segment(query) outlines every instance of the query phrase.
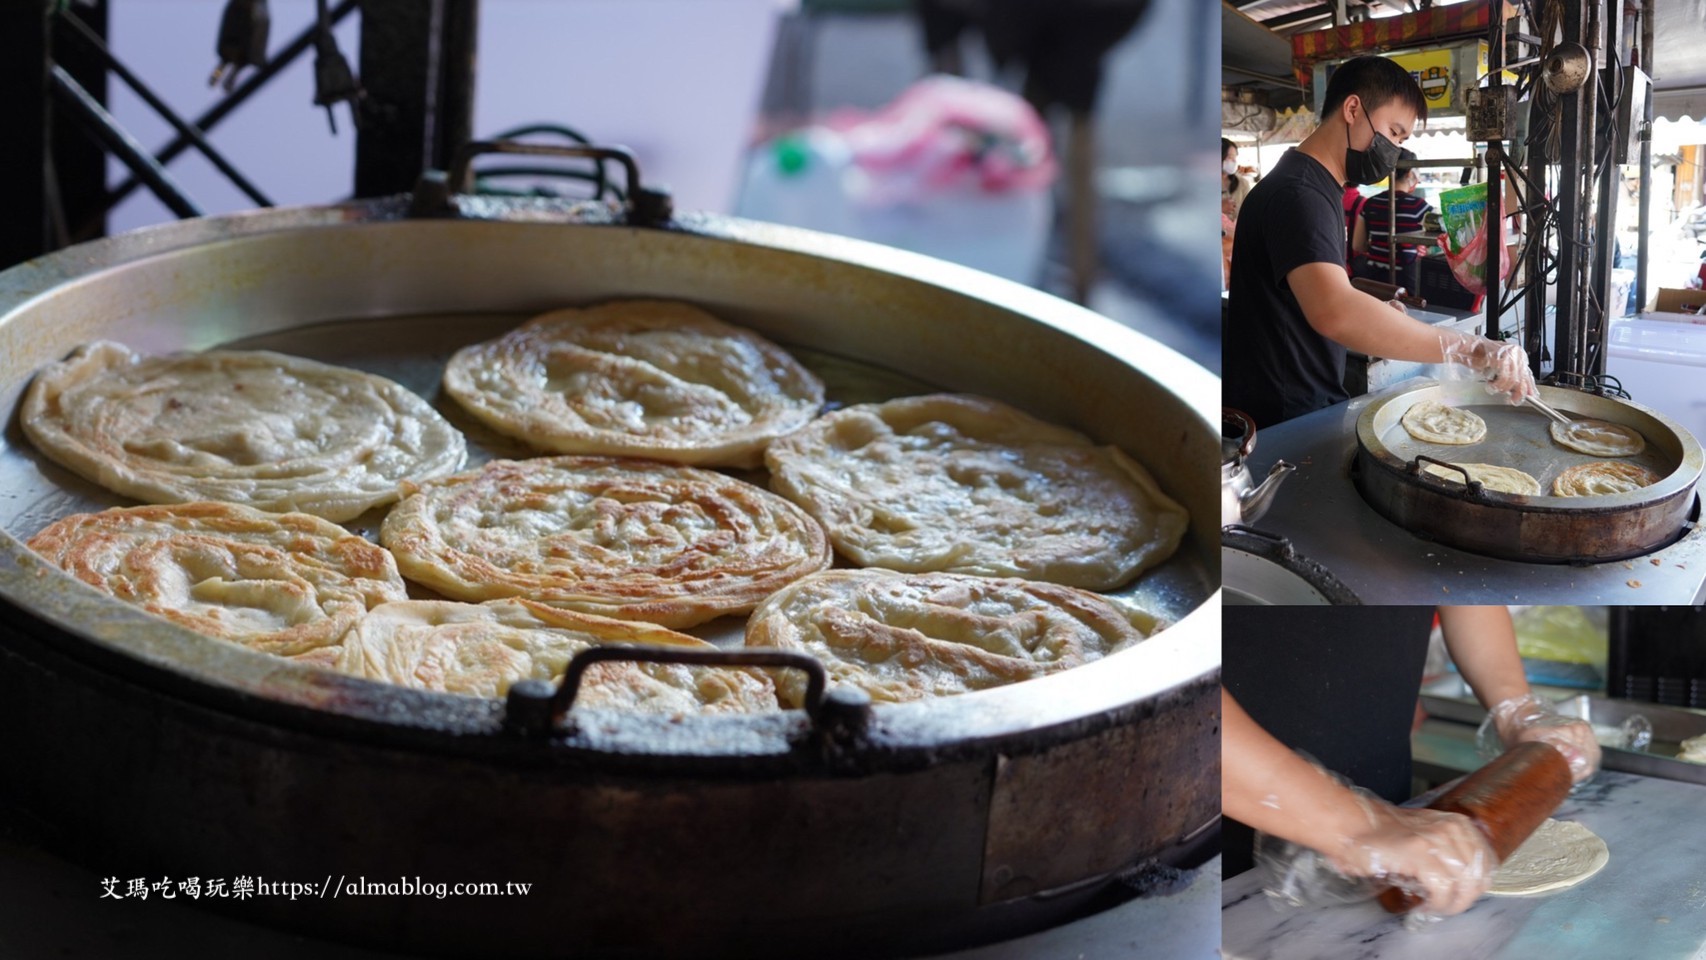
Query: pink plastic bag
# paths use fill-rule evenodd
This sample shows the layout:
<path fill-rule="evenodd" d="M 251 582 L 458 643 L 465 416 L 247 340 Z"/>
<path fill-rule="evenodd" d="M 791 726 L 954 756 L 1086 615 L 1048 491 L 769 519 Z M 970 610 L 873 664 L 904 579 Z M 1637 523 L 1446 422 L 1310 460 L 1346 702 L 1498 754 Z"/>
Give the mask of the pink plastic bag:
<path fill-rule="evenodd" d="M 1460 250 L 1452 252 L 1448 236 L 1441 234 L 1440 242 L 1453 275 L 1466 290 L 1478 296 L 1485 294 L 1487 225 L 1483 223 Z M 1503 218 L 1497 225 L 1497 245 L 1499 253 L 1499 278 L 1509 277 L 1511 266 L 1508 250 L 1504 242 Z"/>
<path fill-rule="evenodd" d="M 993 86 L 955 77 L 933 75 L 912 85 L 890 104 L 871 114 L 847 109 L 830 116 L 825 124 L 841 133 L 851 149 L 853 165 L 869 174 L 874 190 L 883 198 L 905 202 L 923 200 L 928 194 L 967 188 L 987 194 L 1045 190 L 1056 176 L 1047 126 L 1024 99 Z"/>

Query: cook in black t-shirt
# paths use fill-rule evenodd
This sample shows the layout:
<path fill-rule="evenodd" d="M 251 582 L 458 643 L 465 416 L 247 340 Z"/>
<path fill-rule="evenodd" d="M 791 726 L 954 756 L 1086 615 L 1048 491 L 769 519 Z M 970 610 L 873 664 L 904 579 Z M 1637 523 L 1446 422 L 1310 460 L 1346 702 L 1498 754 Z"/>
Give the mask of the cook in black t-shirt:
<path fill-rule="evenodd" d="M 1374 356 L 1431 363 L 1454 361 L 1470 366 L 1515 404 L 1535 392 L 1525 355 L 1518 345 L 1433 328 L 1351 287 L 1345 265 L 1346 237 L 1342 201 L 1344 183 L 1375 184 L 1390 175 L 1399 147 L 1427 111 L 1420 87 L 1407 71 L 1381 56 L 1353 58 L 1337 68 L 1328 82 L 1320 126 L 1249 192 L 1236 226 L 1228 288 L 1227 322 L 1223 335 L 1223 402 L 1249 413 L 1260 427 L 1290 419 L 1347 399 L 1342 385 L 1346 348 Z"/>

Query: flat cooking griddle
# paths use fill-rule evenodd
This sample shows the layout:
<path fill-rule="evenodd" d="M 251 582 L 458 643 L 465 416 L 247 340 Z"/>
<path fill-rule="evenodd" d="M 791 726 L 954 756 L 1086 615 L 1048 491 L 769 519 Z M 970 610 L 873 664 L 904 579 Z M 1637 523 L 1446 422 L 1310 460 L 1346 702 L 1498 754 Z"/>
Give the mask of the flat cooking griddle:
<path fill-rule="evenodd" d="M 1407 463 L 1422 456 L 1441 461 L 1460 463 L 1486 463 L 1518 469 L 1533 476 L 1540 483 L 1545 499 L 1560 501 L 1559 506 L 1570 506 L 1569 501 L 1588 498 L 1556 498 L 1549 495 L 1553 480 L 1565 470 L 1578 465 L 1608 460 L 1623 460 L 1646 467 L 1662 478 L 1672 474 L 1679 465 L 1678 457 L 1651 442 L 1639 455 L 1622 458 L 1597 457 L 1573 451 L 1554 442 L 1549 431 L 1552 421 L 1533 408 L 1498 404 L 1457 405 L 1479 416 L 1487 423 L 1487 436 L 1479 443 L 1463 445 L 1433 443 L 1416 439 L 1401 425 L 1401 416 L 1392 418 L 1379 435 L 1388 452 Z M 1582 411 L 1560 409 L 1573 419 L 1600 419 Z M 1487 491 L 1490 495 L 1515 499 L 1514 495 Z"/>
<path fill-rule="evenodd" d="M 1607 459 L 1567 450 L 1550 439 L 1550 420 L 1538 413 L 1492 401 L 1478 384 L 1421 382 L 1372 401 L 1357 419 L 1358 446 L 1351 474 L 1360 493 L 1381 515 L 1423 538 L 1496 557 L 1532 562 L 1596 563 L 1643 555 L 1677 540 L 1697 513 L 1695 487 L 1702 471 L 1703 450 L 1690 432 L 1660 413 L 1624 400 L 1558 387 L 1541 386 L 1541 398 L 1569 416 L 1615 422 L 1635 429 L 1648 441 L 1644 452 L 1627 459 L 1653 470 L 1661 480 L 1645 488 L 1623 493 L 1584 497 L 1551 497 L 1550 483 L 1567 467 Z M 1400 421 L 1412 405 L 1427 400 L 1467 407 L 1487 421 L 1487 437 L 1473 445 L 1430 444 L 1410 436 Z M 1429 459 L 1446 463 L 1486 463 L 1523 470 L 1540 482 L 1543 492 L 1537 496 L 1505 494 L 1422 472 Z"/>
<path fill-rule="evenodd" d="M 534 313 L 485 313 L 365 318 L 315 323 L 219 344 L 218 349 L 267 350 L 304 357 L 387 377 L 426 399 L 466 437 L 468 454 L 464 470 L 473 470 L 494 459 L 522 459 L 553 456 L 498 433 L 465 411 L 439 384 L 449 357 L 465 345 L 499 336 L 531 318 Z M 24 541 L 56 520 L 72 514 L 133 505 L 139 502 L 99 487 L 51 461 L 34 449 L 13 420 L 8 426 L 10 443 L 0 452 L 0 527 Z M 827 409 L 942 391 L 920 379 L 868 363 L 790 344 L 781 345 L 825 383 Z M 1167 603 L 1155 610 L 1156 597 L 1167 598 L 1177 594 L 1148 590 L 1140 597 L 1140 585 L 1150 585 L 1147 575 L 1119 590 L 1103 594 L 1123 605 L 1174 621 L 1188 611 Z M 742 647 L 746 617 L 723 617 L 685 632 L 725 647 Z M 377 544 L 379 528 L 395 503 L 379 506 L 341 525 Z M 768 470 L 718 470 L 769 490 Z M 409 595 L 416 599 L 445 599 L 424 586 L 408 580 Z M 852 566 L 837 555 L 836 568 Z"/>

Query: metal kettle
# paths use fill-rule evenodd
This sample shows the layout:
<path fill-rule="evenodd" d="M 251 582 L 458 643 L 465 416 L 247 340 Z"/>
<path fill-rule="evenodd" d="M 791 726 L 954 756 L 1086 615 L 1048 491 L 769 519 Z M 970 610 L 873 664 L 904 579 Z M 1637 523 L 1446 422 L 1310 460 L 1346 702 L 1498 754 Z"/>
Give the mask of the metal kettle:
<path fill-rule="evenodd" d="M 1271 505 L 1274 495 L 1285 479 L 1297 467 L 1283 460 L 1276 461 L 1260 484 L 1255 483 L 1247 461 L 1256 441 L 1256 427 L 1249 415 L 1232 408 L 1223 408 L 1221 480 L 1222 492 L 1222 525 L 1252 523 L 1261 517 Z"/>

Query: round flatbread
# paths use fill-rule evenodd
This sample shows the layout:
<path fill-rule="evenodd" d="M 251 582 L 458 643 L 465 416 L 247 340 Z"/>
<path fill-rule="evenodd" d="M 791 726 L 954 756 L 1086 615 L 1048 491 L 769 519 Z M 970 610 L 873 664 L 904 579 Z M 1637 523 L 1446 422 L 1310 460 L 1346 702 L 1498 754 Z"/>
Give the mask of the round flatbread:
<path fill-rule="evenodd" d="M 652 624 L 626 622 L 515 599 L 476 604 L 425 600 L 388 603 L 373 608 L 343 639 L 331 668 L 347 674 L 412 688 L 491 698 L 503 698 L 513 683 L 524 678 L 559 682 L 574 655 L 593 646 L 616 643 L 698 650 L 716 649 L 711 644 Z M 668 714 L 767 712 L 779 709 L 772 681 L 757 669 L 694 667 L 677 664 L 610 662 L 589 667 L 577 694 L 575 705 Z"/>
<path fill-rule="evenodd" d="M 695 306 L 677 302 L 638 300 L 559 310 L 542 315 L 501 337 L 460 350 L 447 365 L 443 385 L 467 410 L 494 429 L 547 452 L 642 457 L 686 464 L 757 467 L 768 442 L 809 422 L 823 404 L 823 384 L 781 348 L 753 332 L 723 322 Z"/>
<path fill-rule="evenodd" d="M 1626 457 L 1638 454 L 1645 448 L 1645 441 L 1642 435 L 1630 427 L 1598 420 L 1577 420 L 1566 426 L 1554 421 L 1550 427 L 1551 436 L 1558 444 L 1572 450 L 1592 456 L 1605 457 Z"/>
<path fill-rule="evenodd" d="M 1681 741 L 1677 758 L 1679 760 L 1696 763 L 1706 764 L 1706 734 Z"/>
<path fill-rule="evenodd" d="M 837 550 L 857 564 L 910 572 L 938 571 L 1042 580 L 1090 589 L 1114 589 L 1173 554 L 1190 520 L 1184 508 L 1165 495 L 1143 467 L 1114 447 L 1098 447 L 1082 434 L 1041 421 L 994 400 L 965 395 L 932 395 L 850 407 L 825 416 L 771 446 L 766 456 L 774 488 L 824 523 Z"/>
<path fill-rule="evenodd" d="M 1609 851 L 1605 841 L 1580 823 L 1548 819 L 1494 871 L 1489 894 L 1496 896 L 1520 896 L 1556 891 L 1579 884 L 1603 869 L 1609 859 Z"/>
<path fill-rule="evenodd" d="M 1514 468 L 1482 463 L 1458 463 L 1453 466 L 1463 468 L 1473 480 L 1480 482 L 1485 489 L 1506 494 L 1536 496 L 1541 494 L 1541 485 L 1532 475 Z M 1428 474 L 1461 484 L 1464 476 L 1457 470 L 1435 464 L 1426 464 L 1423 469 Z"/>
<path fill-rule="evenodd" d="M 1568 468 L 1553 481 L 1552 492 L 1553 496 L 1568 497 L 1592 496 L 1630 492 L 1656 483 L 1660 478 L 1657 473 L 1641 465 L 1622 461 L 1597 461 Z"/>
<path fill-rule="evenodd" d="M 406 599 L 405 586 L 389 553 L 334 524 L 303 513 L 273 514 L 229 503 L 201 502 L 121 508 L 63 518 L 35 535 L 27 545 L 86 584 L 197 632 L 284 657 L 304 654 L 334 645 L 367 610 L 384 602 Z"/>
<path fill-rule="evenodd" d="M 1425 400 L 1412 405 L 1401 418 L 1401 425 L 1413 438 L 1432 443 L 1462 445 L 1477 443 L 1485 438 L 1487 430 L 1484 419 L 1468 410 L 1450 406 L 1431 400 Z"/>
<path fill-rule="evenodd" d="M 465 460 L 465 439 L 419 396 L 380 376 L 268 351 L 217 351 L 144 358 L 117 342 L 91 343 L 37 374 L 26 395 L 19 415 L 26 434 L 47 457 L 109 490 L 150 503 L 220 500 L 277 512 L 303 512 L 342 522 L 397 498 L 401 481 L 429 479 L 459 470 Z"/>
<path fill-rule="evenodd" d="M 748 622 L 745 645 L 806 652 L 823 662 L 831 682 L 860 687 L 880 702 L 898 702 L 951 695 L 1004 685 L 1087 663 L 1136 644 L 1146 637 L 1126 614 L 1100 596 L 1083 590 L 1033 581 L 944 574 L 904 574 L 874 569 L 827 571 L 804 579 L 765 600 Z M 807 681 L 779 670 L 776 681 L 784 705 L 801 706 Z"/>
<path fill-rule="evenodd" d="M 776 589 L 830 564 L 831 555 L 823 529 L 798 507 L 758 487 L 714 472 L 645 461 L 587 457 L 565 457 L 493 462 L 480 469 L 416 487 L 384 520 L 380 541 L 393 552 L 404 575 L 453 599 L 472 601 L 525 597 L 562 607 L 679 628 L 695 625 L 722 615 L 746 613 Z"/>

